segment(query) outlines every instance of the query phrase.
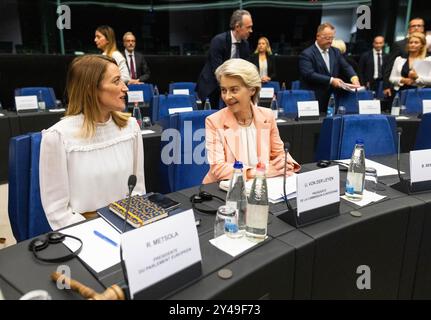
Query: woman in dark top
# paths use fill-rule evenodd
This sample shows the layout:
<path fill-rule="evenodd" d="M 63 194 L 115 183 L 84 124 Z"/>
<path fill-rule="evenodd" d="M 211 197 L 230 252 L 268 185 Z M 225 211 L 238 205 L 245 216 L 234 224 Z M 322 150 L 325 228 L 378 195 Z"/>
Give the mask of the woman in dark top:
<path fill-rule="evenodd" d="M 262 83 L 265 83 L 270 81 L 274 81 L 275 75 L 276 77 L 275 61 L 269 42 L 269 40 L 265 37 L 259 37 L 258 44 L 256 49 L 252 56 L 251 55 L 250 61 L 257 66 Z"/>

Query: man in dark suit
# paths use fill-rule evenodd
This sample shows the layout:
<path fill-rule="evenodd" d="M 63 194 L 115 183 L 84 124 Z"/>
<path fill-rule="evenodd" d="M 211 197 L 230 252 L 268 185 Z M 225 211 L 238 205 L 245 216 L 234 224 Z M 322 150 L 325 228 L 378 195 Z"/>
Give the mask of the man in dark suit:
<path fill-rule="evenodd" d="M 220 96 L 220 89 L 214 74 L 215 70 L 225 61 L 232 58 L 237 58 L 248 59 L 250 55 L 249 45 L 247 40 L 252 31 L 252 26 L 253 26 L 251 14 L 245 10 L 236 10 L 232 15 L 230 21 L 230 26 L 231 30 L 217 35 L 212 39 L 206 62 L 198 78 L 196 90 L 203 104 L 206 98 L 209 98 L 212 108 L 218 108 Z"/>
<path fill-rule="evenodd" d="M 123 36 L 123 44 L 125 49 L 123 54 L 126 59 L 127 64 L 129 71 L 131 79 L 128 84 L 138 83 L 148 81 L 150 75 L 150 71 L 148 67 L 147 63 L 143 55 L 135 50 L 136 44 L 136 39 L 132 32 L 126 32 Z"/>
<path fill-rule="evenodd" d="M 365 52 L 361 56 L 359 62 L 359 72 L 360 82 L 367 87 L 376 92 L 377 90 L 378 81 L 381 81 L 383 78 L 383 67 L 386 62 L 387 55 L 383 53 L 383 49 L 385 41 L 383 36 L 375 36 L 373 43 L 373 49 Z"/>
<path fill-rule="evenodd" d="M 390 53 L 387 59 L 387 63 L 384 65 L 383 76 L 383 80 L 384 92 L 385 96 L 392 96 L 391 87 L 392 89 L 391 83 L 390 85 L 389 79 L 393 66 L 395 59 L 399 56 L 406 56 L 408 53 L 406 49 L 407 44 L 408 40 L 408 36 L 412 33 L 417 32 L 425 33 L 425 24 L 424 19 L 420 18 L 413 18 L 409 23 L 408 33 L 407 37 L 401 40 L 394 42 L 391 49 Z"/>
<path fill-rule="evenodd" d="M 335 29 L 333 25 L 329 23 L 323 23 L 317 28 L 316 40 L 314 44 L 304 50 L 299 57 L 299 69 L 301 85 L 301 89 L 314 90 L 316 98 L 319 102 L 319 110 L 326 113 L 329 98 L 333 89 L 340 88 L 344 83 L 340 78 L 342 74 L 356 86 L 360 86 L 358 78 L 351 65 L 346 62 L 339 49 L 331 47 L 335 34 Z"/>

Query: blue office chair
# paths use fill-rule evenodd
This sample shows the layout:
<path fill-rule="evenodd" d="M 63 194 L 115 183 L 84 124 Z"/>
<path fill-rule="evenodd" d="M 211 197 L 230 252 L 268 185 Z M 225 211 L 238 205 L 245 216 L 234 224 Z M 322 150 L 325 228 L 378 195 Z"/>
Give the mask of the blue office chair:
<path fill-rule="evenodd" d="M 189 95 L 196 95 L 196 83 L 194 82 L 173 82 L 169 84 L 169 94 L 173 94 L 173 91 L 177 89 L 188 89 L 189 91 Z"/>
<path fill-rule="evenodd" d="M 413 114 L 422 114 L 423 110 L 423 100 L 427 100 L 431 99 L 431 88 L 424 88 L 420 89 L 416 88 L 417 89 L 400 90 L 400 96 L 401 104 L 406 106 L 406 113 Z"/>
<path fill-rule="evenodd" d="M 314 92 L 309 90 L 285 90 L 283 91 L 279 91 L 277 96 L 277 100 L 280 108 L 283 108 L 285 116 L 292 118 L 296 118 L 298 116 L 297 101 L 311 101 L 316 100 Z"/>
<path fill-rule="evenodd" d="M 342 117 L 338 116 L 325 118 L 322 124 L 319 140 L 315 155 L 315 160 L 333 160 L 350 158 L 357 138 L 364 139 L 365 153 L 366 157 L 373 156 L 395 154 L 397 150 L 396 125 L 395 118 L 391 116 L 381 115 L 346 115 Z"/>
<path fill-rule="evenodd" d="M 22 88 L 19 88 L 15 89 L 15 96 L 27 96 L 34 95 L 38 97 L 40 92 L 42 93 L 42 96 L 46 106 L 46 109 L 51 109 L 56 108 L 57 104 L 57 100 L 53 88 L 49 87 L 26 87 Z"/>
<path fill-rule="evenodd" d="M 205 143 L 205 118 L 218 110 L 197 110 L 192 112 L 178 113 L 169 116 L 167 124 L 164 129 L 162 136 L 161 151 L 161 181 L 169 182 L 164 187 L 163 192 L 167 193 L 195 186 L 200 185 L 209 168 L 207 161 Z M 174 130 L 165 130 L 167 129 L 176 129 Z"/>
<path fill-rule="evenodd" d="M 414 150 L 416 150 L 431 149 L 431 141 L 430 137 L 431 129 L 431 113 L 427 113 L 422 116 L 421 122 L 417 131 L 416 136 L 416 140 Z"/>
<path fill-rule="evenodd" d="M 274 88 L 274 94 L 277 94 L 280 90 L 280 85 L 278 81 L 268 81 L 270 82 L 263 83 L 262 86 L 264 88 Z"/>
<path fill-rule="evenodd" d="M 302 89 L 300 87 L 300 80 L 295 80 L 291 82 L 291 90 L 298 90 Z"/>
<path fill-rule="evenodd" d="M 196 109 L 196 105 L 195 101 L 194 96 L 190 95 L 176 95 L 171 94 L 167 95 L 161 95 L 153 97 L 152 110 L 152 121 L 154 122 L 159 121 L 163 121 L 169 114 L 169 109 L 182 108 L 186 107 L 190 107 L 194 110 Z"/>
<path fill-rule="evenodd" d="M 40 152 L 41 132 L 17 136 L 11 138 L 9 146 L 9 190 L 8 211 L 13 233 L 15 238 L 18 242 L 51 231 L 51 230 L 42 207 L 40 196 L 39 181 L 39 160 Z"/>
<path fill-rule="evenodd" d="M 338 90 L 335 94 L 335 102 L 337 110 L 340 105 L 345 106 L 347 114 L 355 114 L 359 113 L 359 107 L 358 100 L 374 100 L 373 92 L 369 90 L 364 90 L 353 92 L 342 90 Z"/>

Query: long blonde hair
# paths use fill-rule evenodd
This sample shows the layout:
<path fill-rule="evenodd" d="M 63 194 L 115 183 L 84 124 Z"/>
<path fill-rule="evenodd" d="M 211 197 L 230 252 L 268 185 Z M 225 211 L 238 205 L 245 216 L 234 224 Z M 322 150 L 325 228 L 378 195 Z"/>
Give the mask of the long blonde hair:
<path fill-rule="evenodd" d="M 422 48 L 420 52 L 419 53 L 419 57 L 420 59 L 424 59 L 426 57 L 427 51 L 426 39 L 425 34 L 424 34 L 420 32 L 415 32 L 410 34 L 406 45 L 406 51 L 409 52 L 408 48 L 409 46 L 409 42 L 411 38 L 415 38 L 419 39 L 422 45 Z"/>
<path fill-rule="evenodd" d="M 115 33 L 113 29 L 110 26 L 106 25 L 102 25 L 97 28 L 96 31 L 100 32 L 106 39 L 108 43 L 107 42 L 107 46 L 104 49 L 104 54 L 105 52 L 107 56 L 112 57 L 112 53 L 117 50 Z"/>
<path fill-rule="evenodd" d="M 81 136 L 86 138 L 94 136 L 96 129 L 96 120 L 100 118 L 102 113 L 98 97 L 98 93 L 99 87 L 105 75 L 107 68 L 110 63 L 116 64 L 115 60 L 107 56 L 99 55 L 85 55 L 74 59 L 71 64 L 68 71 L 67 78 L 66 88 L 68 100 L 68 107 L 66 112 L 66 116 L 78 115 L 82 113 L 84 116 L 84 120 L 81 132 Z M 129 114 L 115 111 L 111 111 L 111 115 L 114 122 L 120 129 L 127 125 Z"/>
<path fill-rule="evenodd" d="M 260 40 L 263 40 L 265 42 L 266 46 L 266 54 L 268 55 L 272 55 L 272 52 L 268 38 L 264 37 L 260 37 L 258 40 L 258 44 Z M 257 44 L 256 50 L 254 52 L 256 55 L 258 52 L 258 46 Z"/>

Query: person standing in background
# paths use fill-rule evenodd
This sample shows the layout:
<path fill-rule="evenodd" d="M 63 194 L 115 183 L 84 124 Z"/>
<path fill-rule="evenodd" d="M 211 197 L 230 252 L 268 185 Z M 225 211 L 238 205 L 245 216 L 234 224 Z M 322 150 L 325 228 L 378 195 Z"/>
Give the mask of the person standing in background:
<path fill-rule="evenodd" d="M 262 83 L 265 83 L 271 81 L 275 78 L 276 74 L 275 61 L 270 45 L 269 40 L 265 37 L 260 37 L 258 41 L 257 47 L 254 53 L 250 58 L 250 62 L 251 62 L 257 66 L 259 73 L 261 77 Z"/>
<path fill-rule="evenodd" d="M 378 82 L 383 80 L 383 70 L 384 66 L 387 61 L 387 55 L 383 52 L 383 48 L 385 44 L 385 40 L 383 36 L 375 36 L 373 43 L 373 49 L 365 52 L 361 56 L 359 62 L 359 72 L 360 82 L 368 88 L 373 91 L 377 92 L 377 88 Z"/>
<path fill-rule="evenodd" d="M 135 51 L 136 43 L 136 38 L 132 32 L 126 32 L 123 36 L 123 45 L 125 49 L 123 54 L 126 59 L 127 64 L 131 80 L 129 83 L 142 83 L 147 81 L 150 77 L 150 70 L 144 57 L 140 52 Z"/>

